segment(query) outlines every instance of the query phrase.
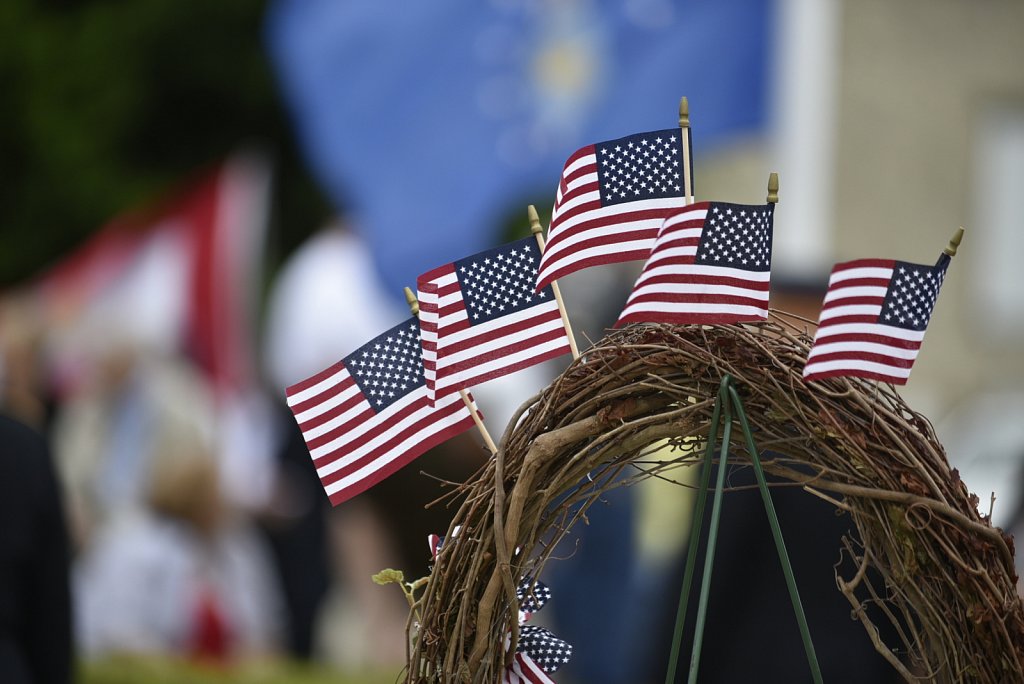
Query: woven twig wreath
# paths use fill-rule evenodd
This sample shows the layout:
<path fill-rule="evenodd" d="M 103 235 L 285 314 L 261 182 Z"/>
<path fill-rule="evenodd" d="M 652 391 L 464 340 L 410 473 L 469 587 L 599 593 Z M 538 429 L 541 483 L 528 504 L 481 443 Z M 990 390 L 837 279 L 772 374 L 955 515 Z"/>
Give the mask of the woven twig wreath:
<path fill-rule="evenodd" d="M 906 680 L 995 682 L 1024 681 L 1024 610 L 1016 592 L 1012 541 L 976 512 L 977 501 L 951 468 L 928 420 L 915 412 L 887 385 L 844 379 L 808 384 L 799 377 L 810 341 L 802 320 L 775 311 L 768 322 L 754 326 L 633 326 L 607 335 L 543 391 L 522 406 L 501 439 L 498 455 L 449 496 L 459 506 L 451 524 L 463 527 L 441 550 L 419 605 L 419 624 L 413 624 L 406 682 L 498 682 L 508 654 L 508 638 L 518 639 L 515 589 L 520 578 L 538 573 L 557 542 L 606 488 L 697 463 L 706 443 L 714 400 L 724 373 L 733 375 L 761 449 L 786 455 L 764 464 L 772 474 L 801 484 L 849 513 L 860 540 L 844 549 L 857 561 L 858 572 L 836 580 L 878 650 Z M 875 602 L 900 629 L 902 644 L 883 644 L 863 607 Z M 742 436 L 734 432 L 730 449 L 744 460 Z M 871 576 L 881 577 L 885 586 L 872 585 Z M 892 649 L 907 655 L 897 660 Z"/>

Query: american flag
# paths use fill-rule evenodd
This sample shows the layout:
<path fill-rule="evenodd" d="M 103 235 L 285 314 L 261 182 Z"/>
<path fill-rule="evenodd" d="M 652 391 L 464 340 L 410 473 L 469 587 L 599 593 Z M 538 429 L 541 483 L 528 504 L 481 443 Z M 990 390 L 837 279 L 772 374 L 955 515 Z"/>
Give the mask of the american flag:
<path fill-rule="evenodd" d="M 445 542 L 445 537 L 435 534 L 430 534 L 427 539 L 429 548 L 431 553 L 431 559 L 436 560 L 438 554 L 441 550 Z M 454 525 L 452 538 L 457 536 L 461 529 L 461 525 Z"/>
<path fill-rule="evenodd" d="M 703 202 L 691 205 L 667 218 L 616 326 L 637 322 L 698 323 L 733 323 L 767 318 L 773 227 L 773 204 L 748 205 L 713 202 Z"/>
<path fill-rule="evenodd" d="M 559 185 L 537 284 L 538 290 L 565 275 L 590 266 L 634 260 L 646 259 L 664 219 L 686 205 L 684 178 L 689 169 L 685 169 L 682 156 L 682 135 L 689 135 L 689 129 L 676 128 L 637 134 L 584 147 L 572 155 L 565 164 Z"/>
<path fill-rule="evenodd" d="M 516 592 L 520 605 L 519 618 L 520 634 L 516 651 L 512 664 L 505 672 L 502 681 L 511 684 L 527 683 L 536 684 L 553 682 L 547 675 L 555 672 L 571 659 L 573 648 L 570 644 L 556 637 L 546 628 L 525 624 L 533 614 L 541 609 L 551 597 L 551 591 L 544 583 L 525 577 L 517 587 Z"/>
<path fill-rule="evenodd" d="M 420 276 L 417 281 L 426 384 L 432 398 L 519 370 L 570 351 L 569 343 L 551 287 L 535 292 L 534 287 L 540 250 L 534 238 L 525 238 L 442 266 Z"/>
<path fill-rule="evenodd" d="M 322 483 L 333 505 L 337 505 L 381 481 L 432 447 L 474 426 L 473 417 L 458 393 L 441 396 L 432 407 L 427 397 L 420 348 L 420 328 L 418 320 L 413 317 L 381 334 L 329 368 L 286 389 L 287 401 L 300 427 Z"/>
<path fill-rule="evenodd" d="M 501 684 L 554 684 L 554 682 L 540 666 L 528 655 L 522 652 L 518 652 L 514 655 L 512 664 L 502 673 Z"/>
<path fill-rule="evenodd" d="M 832 271 L 819 320 L 819 326 L 803 372 L 806 381 L 839 376 L 861 377 L 905 385 L 918 352 L 949 263 L 949 257 L 944 257 L 934 266 L 880 259 L 863 259 L 837 264 Z"/>

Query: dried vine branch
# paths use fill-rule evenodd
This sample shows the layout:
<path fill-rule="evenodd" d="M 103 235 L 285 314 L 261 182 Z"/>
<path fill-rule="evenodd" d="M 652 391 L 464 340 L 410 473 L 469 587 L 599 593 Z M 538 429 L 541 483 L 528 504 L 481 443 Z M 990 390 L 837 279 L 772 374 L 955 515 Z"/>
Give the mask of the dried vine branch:
<path fill-rule="evenodd" d="M 713 401 L 723 374 L 733 375 L 760 446 L 782 456 L 765 463 L 766 470 L 791 481 L 850 513 L 858 539 L 845 541 L 843 550 L 859 568 L 853 577 L 836 579 L 876 648 L 906 680 L 994 682 L 1024 681 L 1024 609 L 1017 595 L 1012 541 L 976 511 L 977 501 L 951 468 L 928 420 L 911 410 L 890 386 L 846 379 L 807 384 L 800 377 L 810 340 L 799 320 L 777 311 L 765 324 L 718 326 L 633 326 L 611 333 L 520 409 L 501 439 L 498 456 L 458 489 L 453 524 L 463 529 L 442 548 L 419 606 L 421 616 L 407 668 L 407 682 L 497 682 L 506 662 L 508 637 L 515 643 L 517 603 L 514 588 L 521 576 L 539 573 L 561 539 L 606 490 L 646 476 L 669 477 L 673 468 L 694 466 L 708 437 Z M 876 604 L 901 636 L 898 644 L 883 644 L 864 607 Z M 743 454 L 744 447 L 735 436 L 731 451 Z"/>

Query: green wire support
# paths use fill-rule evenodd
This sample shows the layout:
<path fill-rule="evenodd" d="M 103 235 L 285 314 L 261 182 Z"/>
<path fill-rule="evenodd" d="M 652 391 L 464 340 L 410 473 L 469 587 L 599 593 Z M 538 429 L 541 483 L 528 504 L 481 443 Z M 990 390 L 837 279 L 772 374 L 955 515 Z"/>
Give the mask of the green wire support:
<path fill-rule="evenodd" d="M 731 376 L 727 374 L 722 379 L 712 414 L 709 436 L 702 465 L 703 469 L 692 521 L 688 552 L 665 684 L 672 684 L 676 673 L 689 594 L 692 584 L 697 552 L 709 485 L 716 438 L 721 427 L 722 431 L 718 474 L 709 527 L 709 534 L 702 579 L 688 679 L 689 684 L 696 684 L 720 517 L 725 474 L 734 415 L 738 417 L 765 507 L 801 635 L 805 651 L 815 684 L 822 684 L 823 680 L 789 558 L 759 457 L 743 404 L 734 386 Z M 723 406 L 726 424 L 722 428 Z"/>

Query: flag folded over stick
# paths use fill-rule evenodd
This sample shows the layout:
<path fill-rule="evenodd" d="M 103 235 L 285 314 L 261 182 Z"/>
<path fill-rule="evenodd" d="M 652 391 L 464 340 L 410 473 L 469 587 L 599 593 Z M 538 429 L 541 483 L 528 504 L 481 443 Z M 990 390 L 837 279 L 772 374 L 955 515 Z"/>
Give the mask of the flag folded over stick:
<path fill-rule="evenodd" d="M 586 267 L 647 258 L 664 219 L 686 205 L 684 174 L 690 173 L 683 161 L 682 136 L 689 135 L 689 129 L 677 128 L 636 134 L 587 146 L 574 153 L 565 164 L 557 192 L 545 252 L 541 261 L 537 285 L 539 290 L 558 278 Z"/>
<path fill-rule="evenodd" d="M 378 483 L 432 447 L 474 426 L 473 417 L 457 392 L 441 396 L 431 405 L 424 382 L 419 321 L 413 317 L 378 336 L 329 368 L 287 389 L 287 401 L 300 427 L 322 483 L 333 505 L 337 505 Z"/>
<path fill-rule="evenodd" d="M 533 290 L 541 252 L 534 238 L 525 238 L 439 267 L 420 276 L 417 281 L 426 385 L 431 399 L 519 370 L 572 351 L 551 287 Z"/>
<path fill-rule="evenodd" d="M 768 309 L 774 204 L 748 205 L 714 202 L 700 202 L 675 213 L 666 220 L 616 326 L 638 322 L 662 322 L 678 324 L 730 323 L 766 319 Z"/>
<path fill-rule="evenodd" d="M 948 257 L 940 257 L 939 262 L 933 266 L 881 259 L 863 259 L 837 264 L 832 271 L 819 320 L 819 326 L 803 372 L 805 381 L 841 376 L 869 378 L 902 385 L 906 383 L 918 353 L 949 263 Z"/>

